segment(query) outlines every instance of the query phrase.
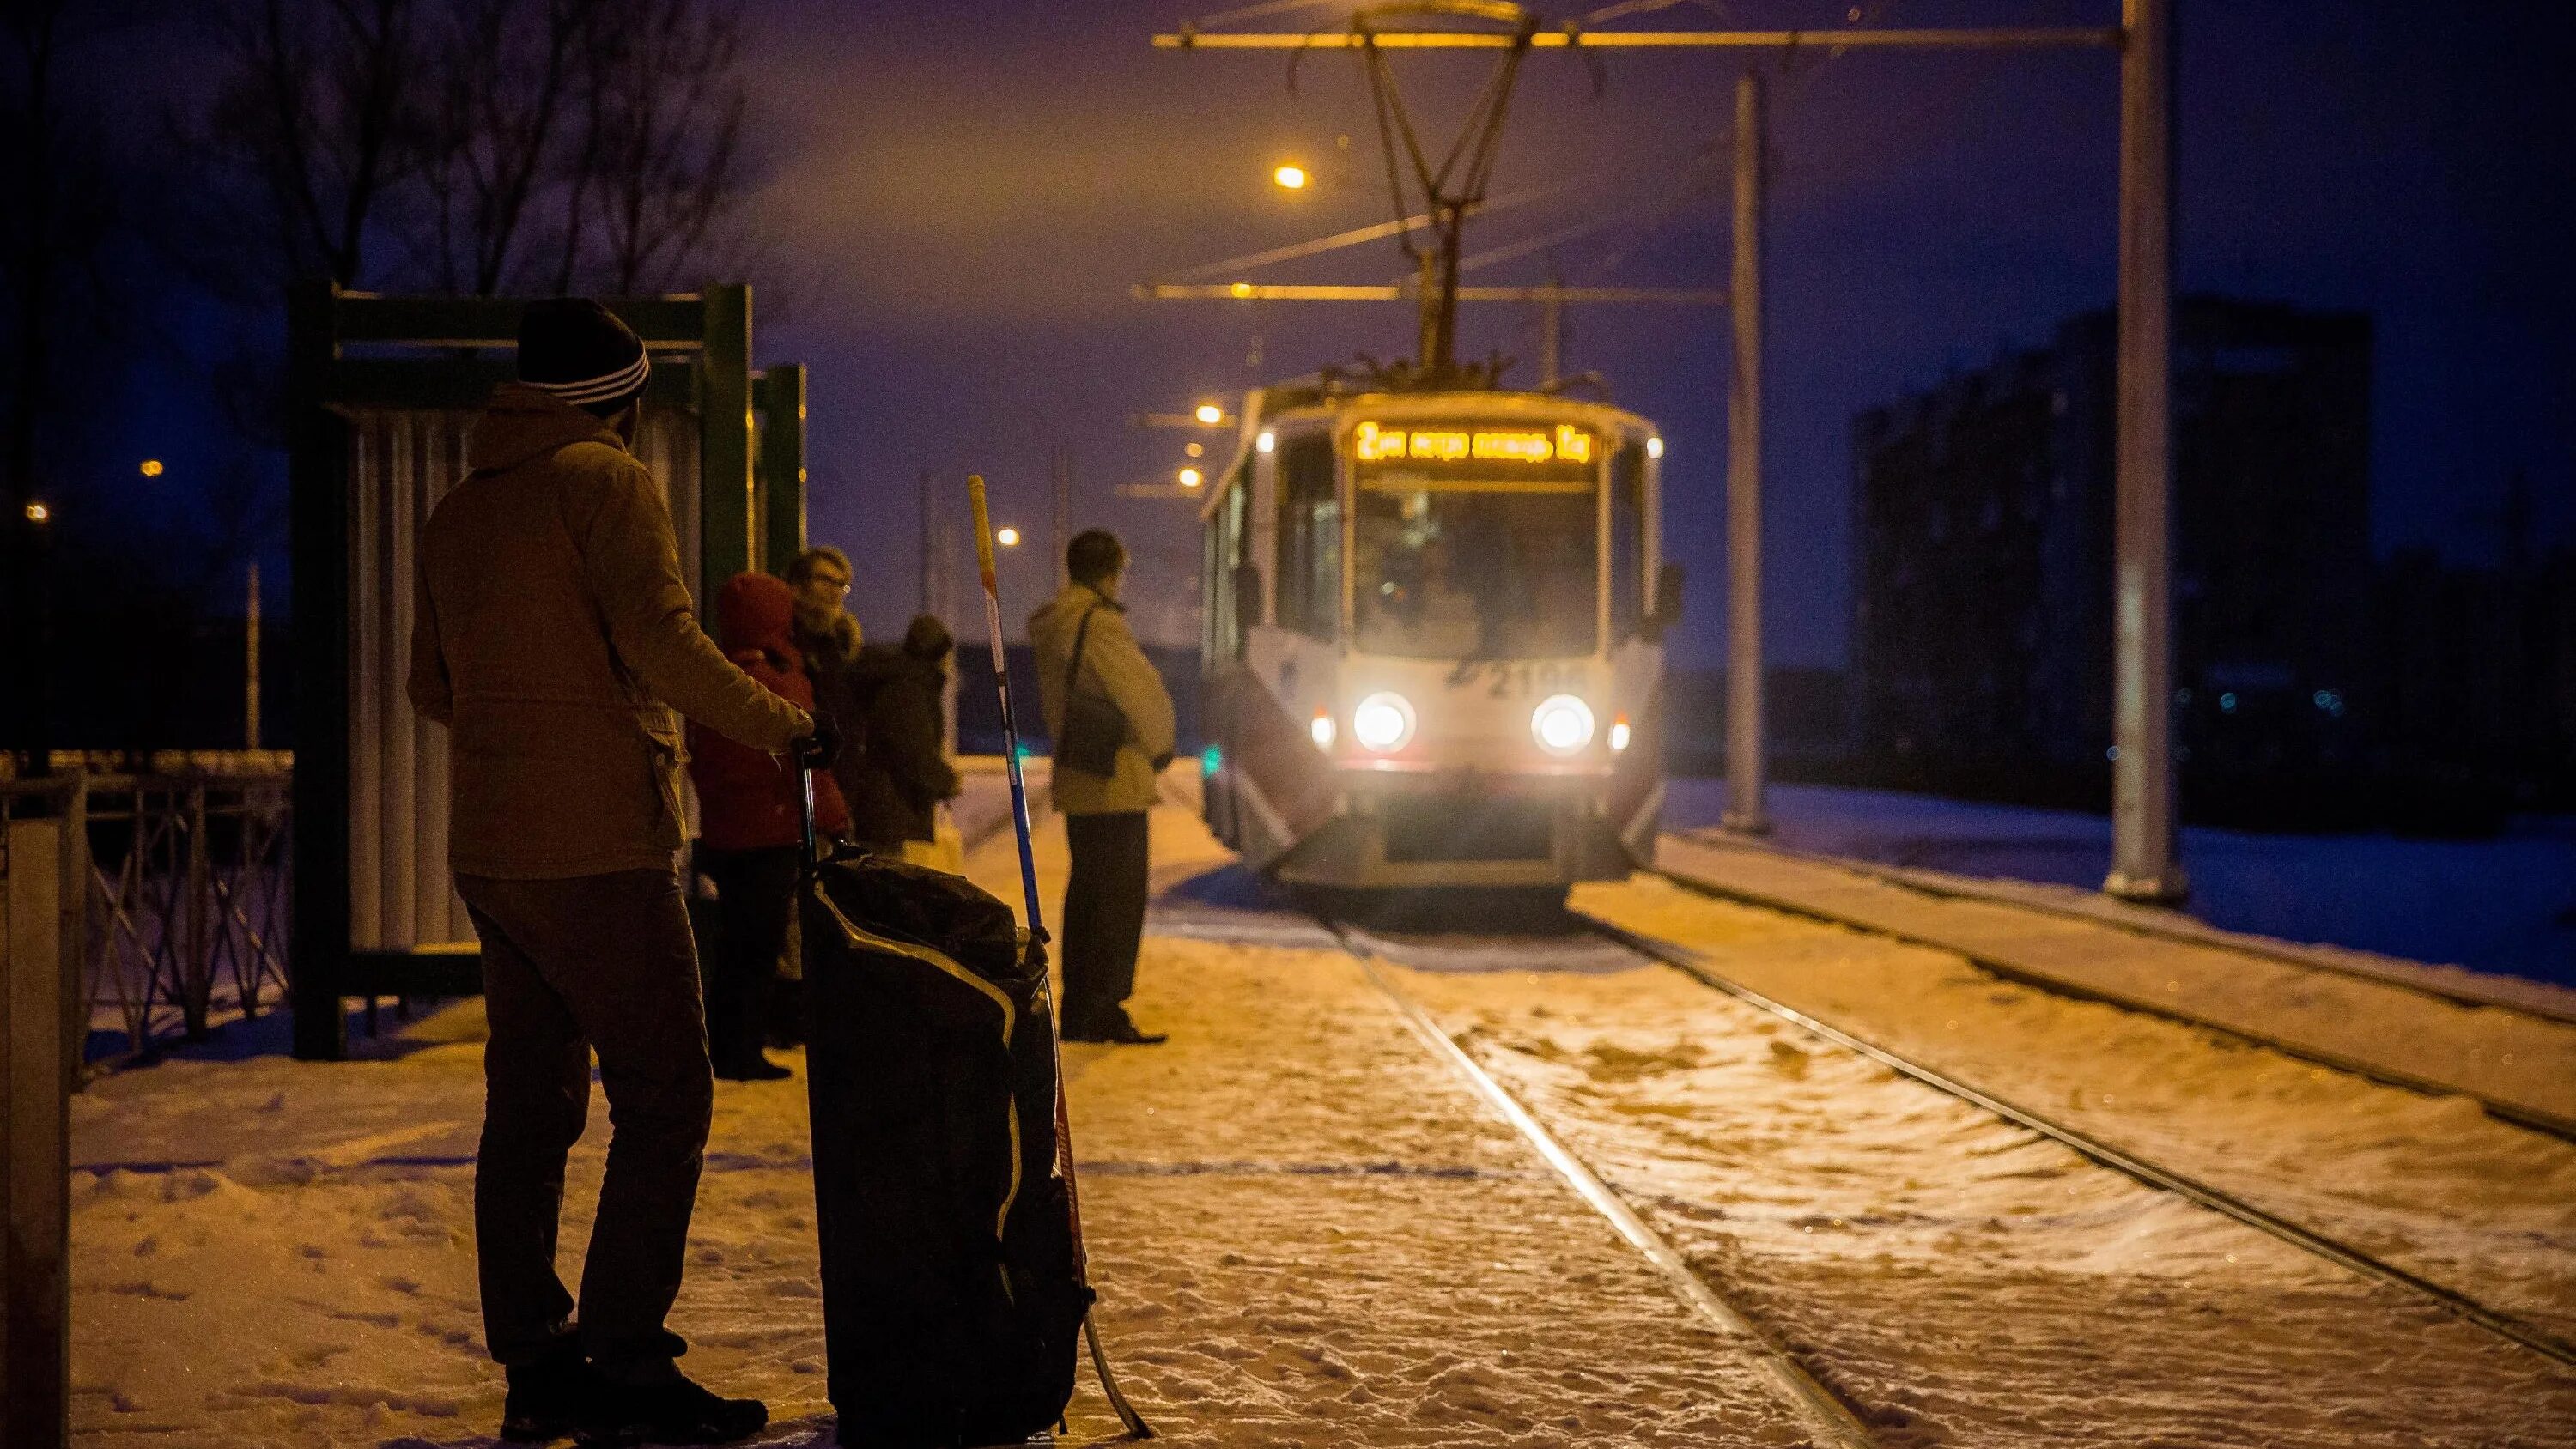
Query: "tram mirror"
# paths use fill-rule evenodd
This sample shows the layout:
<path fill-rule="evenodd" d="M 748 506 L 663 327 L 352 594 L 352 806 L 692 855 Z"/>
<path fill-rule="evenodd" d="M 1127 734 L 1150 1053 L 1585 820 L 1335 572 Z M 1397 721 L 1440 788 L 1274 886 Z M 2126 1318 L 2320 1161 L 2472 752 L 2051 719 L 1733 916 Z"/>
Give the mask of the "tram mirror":
<path fill-rule="evenodd" d="M 1684 593 L 1685 569 L 1681 563 L 1666 562 L 1658 570 L 1654 601 L 1648 617 L 1649 624 L 1658 635 L 1679 621 L 1682 610 Z"/>

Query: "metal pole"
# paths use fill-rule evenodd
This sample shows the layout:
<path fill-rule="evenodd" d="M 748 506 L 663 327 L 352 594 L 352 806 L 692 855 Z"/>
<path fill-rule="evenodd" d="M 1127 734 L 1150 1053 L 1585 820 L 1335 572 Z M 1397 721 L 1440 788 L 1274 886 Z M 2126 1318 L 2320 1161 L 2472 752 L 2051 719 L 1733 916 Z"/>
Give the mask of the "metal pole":
<path fill-rule="evenodd" d="M 7 865 L 0 882 L 6 896 L 5 956 L 0 956 L 0 1115 L 0 1211 L 5 1217 L 5 1243 L 0 1245 L 0 1399 L 0 1442 L 29 1449 L 58 1449 L 69 1442 L 68 1190 L 65 1000 L 78 965 L 62 956 L 62 892 L 74 883 L 61 879 L 63 821 L 24 819 L 5 822 Z"/>
<path fill-rule="evenodd" d="M 751 289 L 744 284 L 708 287 L 704 295 L 704 334 L 697 367 L 700 438 L 701 520 L 699 598 L 711 598 L 727 579 L 752 569 L 757 551 L 753 498 L 755 453 L 750 370 L 753 331 Z"/>
<path fill-rule="evenodd" d="M 808 471 L 806 463 L 807 374 L 801 364 L 779 364 L 768 368 L 762 381 L 765 403 L 758 441 L 759 450 L 761 565 L 766 571 L 783 575 L 808 544 Z"/>
<path fill-rule="evenodd" d="M 255 562 L 248 567 L 245 639 L 244 709 L 245 749 L 254 751 L 260 748 L 261 726 L 261 581 L 259 565 Z"/>
<path fill-rule="evenodd" d="M 2172 902 L 2185 896 L 2188 884 L 2178 858 L 2171 745 L 2170 497 L 2172 476 L 2170 375 L 2173 263 L 2172 0 L 2123 0 L 2127 40 L 2121 74 L 2115 465 L 2113 861 L 2103 890 L 2128 899 Z"/>
<path fill-rule="evenodd" d="M 939 615 L 939 561 L 936 556 L 931 471 L 924 468 L 918 475 L 918 541 L 920 564 L 920 592 L 918 613 Z"/>
<path fill-rule="evenodd" d="M 1540 372 L 1539 386 L 1543 390 L 1553 387 L 1561 378 L 1563 304 L 1560 279 L 1551 272 L 1548 289 L 1543 295 L 1541 305 Z"/>
<path fill-rule="evenodd" d="M 1761 258 L 1764 199 L 1764 115 L 1761 77 L 1748 69 L 1739 79 L 1736 95 L 1733 264 L 1732 283 L 1733 352 L 1729 386 L 1728 501 L 1729 594 L 1727 800 L 1721 823 L 1732 831 L 1754 834 L 1769 832 L 1764 780 L 1763 657 L 1761 622 L 1762 359 L 1763 341 Z"/>
<path fill-rule="evenodd" d="M 1069 535 L 1071 465 L 1069 449 L 1059 444 L 1054 450 L 1052 459 L 1053 519 L 1053 574 L 1055 590 L 1059 592 L 1069 585 L 1066 557 Z"/>

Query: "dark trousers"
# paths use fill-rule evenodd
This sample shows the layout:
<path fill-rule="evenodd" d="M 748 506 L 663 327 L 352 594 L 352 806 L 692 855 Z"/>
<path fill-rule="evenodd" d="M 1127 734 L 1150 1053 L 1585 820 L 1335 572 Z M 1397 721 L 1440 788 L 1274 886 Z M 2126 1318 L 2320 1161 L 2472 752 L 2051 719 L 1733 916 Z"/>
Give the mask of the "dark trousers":
<path fill-rule="evenodd" d="M 797 851 L 793 846 L 736 850 L 698 849 L 695 866 L 716 884 L 719 939 L 707 967 L 705 984 L 709 1053 L 718 1071 L 729 1071 L 754 1061 L 765 1042 L 772 985 L 787 936 L 798 870 Z"/>
<path fill-rule="evenodd" d="M 1148 814 L 1142 811 L 1065 816 L 1071 860 L 1064 910 L 1062 950 L 1064 991 L 1060 1015 L 1067 1031 L 1078 1031 L 1114 1017 L 1132 991 L 1148 893 Z"/>
<path fill-rule="evenodd" d="M 609 1104 L 612 1138 L 580 1288 L 578 1327 L 583 1350 L 612 1366 L 653 1364 L 681 1347 L 663 1326 L 682 1279 L 685 1246 L 709 1128 L 712 1094 L 694 948 L 676 871 L 639 870 L 557 880 L 517 881 L 459 875 L 455 881 L 480 938 L 490 1037 L 485 1054 L 486 1108 L 474 1184 L 479 1277 L 489 1350 L 504 1364 L 526 1363 L 563 1346 L 575 1305 L 556 1272 L 555 1259 L 567 1153 L 586 1127 L 593 1049 Z"/>

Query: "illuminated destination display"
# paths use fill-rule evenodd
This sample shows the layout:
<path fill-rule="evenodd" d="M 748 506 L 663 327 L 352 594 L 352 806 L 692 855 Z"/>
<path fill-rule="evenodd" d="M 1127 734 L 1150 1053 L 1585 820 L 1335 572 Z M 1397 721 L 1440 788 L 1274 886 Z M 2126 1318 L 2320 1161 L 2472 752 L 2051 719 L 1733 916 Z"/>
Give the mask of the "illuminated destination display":
<path fill-rule="evenodd" d="M 1432 462 L 1491 461 L 1537 465 L 1554 462 L 1589 463 L 1593 457 L 1594 434 L 1571 424 L 1557 424 L 1552 433 L 1538 429 L 1508 430 L 1408 429 L 1365 420 L 1356 426 L 1353 445 L 1358 462 L 1401 460 Z"/>

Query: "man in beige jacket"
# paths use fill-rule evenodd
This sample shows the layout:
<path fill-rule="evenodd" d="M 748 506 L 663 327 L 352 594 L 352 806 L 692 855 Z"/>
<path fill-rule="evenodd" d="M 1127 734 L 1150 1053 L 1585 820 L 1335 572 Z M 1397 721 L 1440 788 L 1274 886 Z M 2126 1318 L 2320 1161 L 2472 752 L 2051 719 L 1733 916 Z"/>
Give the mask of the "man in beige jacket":
<path fill-rule="evenodd" d="M 595 301 L 564 299 L 530 304 L 520 332 L 519 382 L 498 388 L 472 434 L 468 475 L 436 508 L 422 536 L 408 692 L 417 710 L 449 729 L 451 868 L 481 942 L 490 1036 L 485 1055 L 487 1099 L 474 1188 L 479 1275 L 489 1349 L 509 1375 L 502 1438 L 533 1443 L 578 1432 L 619 1442 L 722 1443 L 757 1433 L 767 1418 L 759 1401 L 721 1399 L 685 1378 L 672 1361 L 686 1346 L 663 1325 L 678 1288 L 710 1117 L 712 1089 L 696 957 L 679 880 L 681 714 L 762 751 L 828 753 L 806 713 L 765 689 L 726 659 L 695 619 L 660 488 L 628 449 L 649 367 L 637 337 Z M 585 1128 L 594 1048 L 610 1104 L 613 1134 L 576 1308 L 554 1268 L 567 1151 Z"/>
<path fill-rule="evenodd" d="M 1139 648 L 1117 601 L 1128 561 L 1123 545 L 1108 531 L 1089 530 L 1072 539 L 1067 551 L 1068 586 L 1029 621 L 1045 721 L 1059 747 L 1051 769 L 1053 800 L 1065 819 L 1072 864 L 1062 921 L 1063 975 L 1062 1034 L 1068 1040 L 1152 1045 L 1166 1037 L 1140 1031 L 1127 1012 L 1147 901 L 1148 818 L 1158 796 L 1158 777 L 1174 756 L 1176 724 L 1173 705 L 1158 673 Z M 1108 699 L 1125 721 L 1110 774 L 1091 774 L 1068 766 L 1064 750 L 1068 687 Z"/>

